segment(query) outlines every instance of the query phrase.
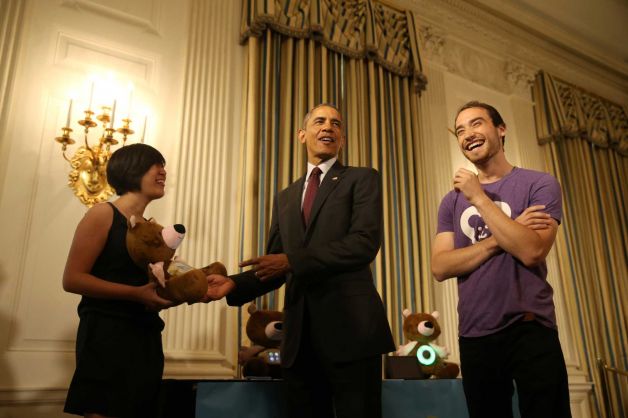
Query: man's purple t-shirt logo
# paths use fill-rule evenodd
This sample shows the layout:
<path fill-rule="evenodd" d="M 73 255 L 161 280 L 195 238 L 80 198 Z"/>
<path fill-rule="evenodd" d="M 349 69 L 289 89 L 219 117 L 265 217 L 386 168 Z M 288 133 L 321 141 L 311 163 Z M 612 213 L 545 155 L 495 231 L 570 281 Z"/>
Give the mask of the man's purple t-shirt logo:
<path fill-rule="evenodd" d="M 473 244 L 487 238 L 491 235 L 489 228 L 485 223 L 482 217 L 474 206 L 471 206 L 466 209 L 463 212 L 460 219 L 460 226 L 463 233 L 470 239 Z M 508 203 L 500 201 L 493 201 L 508 217 L 511 217 L 512 210 Z"/>

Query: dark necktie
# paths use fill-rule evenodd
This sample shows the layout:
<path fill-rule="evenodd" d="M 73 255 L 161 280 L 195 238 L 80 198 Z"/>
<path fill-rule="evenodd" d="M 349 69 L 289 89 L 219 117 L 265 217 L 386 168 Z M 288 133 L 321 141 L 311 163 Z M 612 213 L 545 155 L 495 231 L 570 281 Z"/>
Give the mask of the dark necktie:
<path fill-rule="evenodd" d="M 320 180 L 320 175 L 322 172 L 319 167 L 315 167 L 312 171 L 309 178 L 303 202 L 302 210 L 304 225 L 308 225 L 312 208 L 317 192 L 319 188 Z"/>

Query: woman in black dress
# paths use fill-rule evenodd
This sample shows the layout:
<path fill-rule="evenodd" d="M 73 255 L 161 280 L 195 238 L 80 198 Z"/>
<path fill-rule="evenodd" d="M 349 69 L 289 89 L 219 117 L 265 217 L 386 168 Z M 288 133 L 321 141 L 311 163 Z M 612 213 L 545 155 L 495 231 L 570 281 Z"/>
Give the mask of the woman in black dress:
<path fill-rule="evenodd" d="M 163 355 L 161 334 L 164 324 L 158 314 L 159 310 L 172 306 L 171 302 L 157 296 L 155 283 L 149 283 L 146 272 L 134 264 L 126 249 L 127 220 L 133 215 L 141 217 L 150 201 L 163 197 L 166 177 L 165 159 L 155 148 L 142 144 L 132 144 L 114 151 L 107 168 L 108 181 L 120 197 L 113 202 L 98 204 L 89 209 L 77 227 L 64 271 L 63 286 L 66 291 L 82 295 L 78 308 L 80 320 L 76 344 L 76 369 L 69 389 L 64 411 L 91 418 L 108 417 L 126 418 L 155 417 L 158 394 L 163 370 Z"/>

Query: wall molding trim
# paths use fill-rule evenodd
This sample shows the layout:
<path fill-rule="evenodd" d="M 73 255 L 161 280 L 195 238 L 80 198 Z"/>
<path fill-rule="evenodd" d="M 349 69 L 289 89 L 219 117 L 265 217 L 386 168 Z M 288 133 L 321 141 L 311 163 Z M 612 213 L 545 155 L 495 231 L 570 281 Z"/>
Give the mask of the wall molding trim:
<path fill-rule="evenodd" d="M 54 55 L 54 63 L 57 65 L 66 65 L 70 67 L 78 68 L 87 72 L 93 66 L 92 62 L 108 62 L 118 68 L 118 71 L 134 79 L 143 81 L 145 84 L 150 85 L 154 77 L 156 64 L 154 58 L 132 54 L 127 51 L 76 37 L 67 33 L 59 32 L 56 48 Z"/>
<path fill-rule="evenodd" d="M 0 388 L 0 405 L 36 405 L 49 404 L 64 403 L 67 395 L 67 388 L 34 388 L 26 389 Z"/>
<path fill-rule="evenodd" d="M 236 365 L 226 361 L 215 363 L 210 363 L 201 360 L 193 361 L 176 361 L 168 358 L 164 368 L 163 379 L 173 378 L 188 379 L 208 379 L 209 376 L 213 379 L 233 379 L 235 374 Z"/>
<path fill-rule="evenodd" d="M 163 36 L 159 22 L 159 15 L 156 0 L 153 0 L 153 8 L 151 16 L 140 17 L 114 8 L 105 6 L 90 0 L 63 0 L 62 6 L 73 8 L 80 12 L 84 11 L 100 15 L 104 15 L 119 21 L 124 22 L 132 26 L 135 26 L 144 31 L 156 35 Z"/>

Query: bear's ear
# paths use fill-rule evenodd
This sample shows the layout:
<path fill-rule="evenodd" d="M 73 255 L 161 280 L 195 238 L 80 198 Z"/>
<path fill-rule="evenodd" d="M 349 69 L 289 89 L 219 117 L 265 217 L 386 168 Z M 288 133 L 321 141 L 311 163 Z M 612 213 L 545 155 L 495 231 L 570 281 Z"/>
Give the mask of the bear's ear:
<path fill-rule="evenodd" d="M 156 220 L 152 217 L 148 219 L 148 222 L 155 224 L 157 223 Z"/>
<path fill-rule="evenodd" d="M 438 319 L 439 315 L 439 312 L 437 311 L 433 311 L 431 315 L 436 319 Z"/>
<path fill-rule="evenodd" d="M 129 224 L 129 228 L 132 229 L 137 225 L 137 219 L 135 215 L 131 215 L 131 216 L 128 223 Z"/>
<path fill-rule="evenodd" d="M 256 307 L 255 303 L 250 303 L 247 309 L 248 313 L 252 315 L 254 313 L 257 311 L 257 307 Z"/>
<path fill-rule="evenodd" d="M 406 318 L 411 315 L 411 311 L 408 309 L 404 309 L 402 313 L 404 318 Z"/>

